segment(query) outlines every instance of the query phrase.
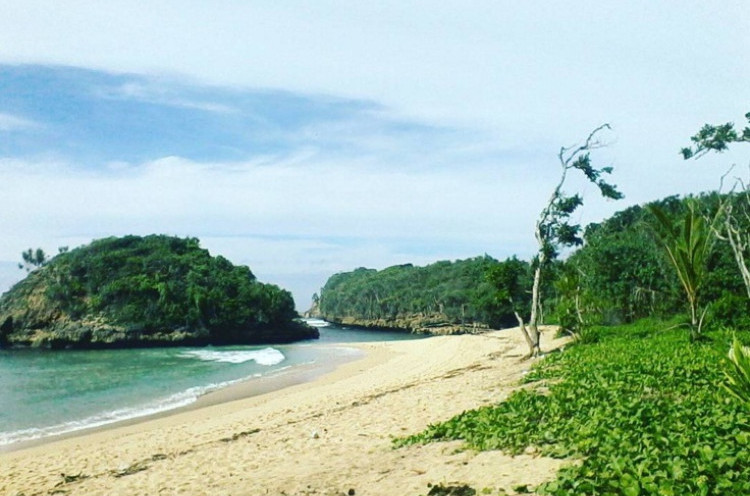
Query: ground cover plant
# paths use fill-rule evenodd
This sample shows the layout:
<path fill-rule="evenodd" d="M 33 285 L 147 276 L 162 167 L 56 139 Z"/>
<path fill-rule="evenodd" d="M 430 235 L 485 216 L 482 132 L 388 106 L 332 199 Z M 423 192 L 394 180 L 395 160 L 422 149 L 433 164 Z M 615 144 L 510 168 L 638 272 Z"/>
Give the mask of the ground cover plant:
<path fill-rule="evenodd" d="M 577 463 L 561 470 L 557 479 L 537 488 L 539 494 L 668 495 L 750 494 L 750 410 L 720 388 L 729 365 L 727 354 L 733 336 L 727 331 L 711 331 L 704 342 L 691 343 L 683 329 L 663 330 L 668 324 L 642 321 L 628 326 L 596 329 L 599 336 L 595 343 L 571 346 L 562 352 L 550 355 L 526 376 L 527 385 L 502 403 L 466 412 L 446 422 L 431 426 L 423 433 L 395 441 L 396 445 L 456 439 L 465 440 L 469 448 L 481 450 L 499 449 L 516 454 L 529 449 L 548 456 L 577 458 Z"/>

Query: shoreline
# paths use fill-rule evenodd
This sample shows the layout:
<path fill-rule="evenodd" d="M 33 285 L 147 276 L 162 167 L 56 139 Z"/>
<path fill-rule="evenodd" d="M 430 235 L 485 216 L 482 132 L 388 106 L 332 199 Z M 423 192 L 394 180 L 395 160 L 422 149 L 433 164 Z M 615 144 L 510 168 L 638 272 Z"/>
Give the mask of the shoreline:
<path fill-rule="evenodd" d="M 514 485 L 539 483 L 552 478 L 563 462 L 530 455 L 511 457 L 498 452 L 475 453 L 459 450 L 461 443 L 437 443 L 393 449 L 390 439 L 422 431 L 428 424 L 447 419 L 463 411 L 501 400 L 513 391 L 530 363 L 518 361 L 525 345 L 518 331 L 506 330 L 477 335 L 441 336 L 424 340 L 342 344 L 338 346 L 361 349 L 366 355 L 302 382 L 250 397 L 214 397 L 205 405 L 124 426 L 118 426 L 0 454 L 0 494 L 42 494 L 62 490 L 69 494 L 205 494 L 248 495 L 263 494 L 338 495 L 354 488 L 357 495 L 424 494 L 428 483 L 464 482 L 476 487 L 505 487 L 511 495 Z M 552 341 L 547 334 L 545 350 L 561 344 L 563 340 Z"/>
<path fill-rule="evenodd" d="M 329 363 L 312 363 L 304 364 L 266 376 L 248 378 L 221 388 L 202 394 L 194 401 L 186 405 L 169 408 L 159 412 L 146 414 L 70 431 L 17 442 L 0 446 L 0 455 L 43 446 L 60 441 L 103 432 L 113 429 L 132 426 L 204 408 L 272 393 L 289 387 L 314 381 L 324 375 L 332 372 L 342 365 L 366 357 L 365 351 L 357 347 L 357 343 L 333 343 L 320 346 L 323 348 L 348 348 L 357 351 L 349 355 L 333 355 Z"/>

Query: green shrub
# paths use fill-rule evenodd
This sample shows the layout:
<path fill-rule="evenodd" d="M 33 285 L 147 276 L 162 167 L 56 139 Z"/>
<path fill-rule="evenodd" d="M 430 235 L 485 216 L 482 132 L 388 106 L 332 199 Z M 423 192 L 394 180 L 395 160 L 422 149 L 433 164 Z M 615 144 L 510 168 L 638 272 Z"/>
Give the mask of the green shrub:
<path fill-rule="evenodd" d="M 539 493 L 559 495 L 580 494 L 645 495 L 750 494 L 750 413 L 741 403 L 730 400 L 717 386 L 723 382 L 723 368 L 727 365 L 726 346 L 731 337 L 725 332 L 714 332 L 710 342 L 690 343 L 683 329 L 660 330 L 670 325 L 662 323 L 653 327 L 640 324 L 598 332 L 599 342 L 584 346 L 570 346 L 563 352 L 549 356 L 527 376 L 525 381 L 545 386 L 549 390 L 544 395 L 533 388 L 520 390 L 503 403 L 466 412 L 446 422 L 431 426 L 423 433 L 396 441 L 396 445 L 452 439 L 464 439 L 469 447 L 482 450 L 498 449 L 519 454 L 531 445 L 547 456 L 581 458 L 581 463 L 562 469 L 555 480 L 537 489 Z"/>
<path fill-rule="evenodd" d="M 718 299 L 711 304 L 710 309 L 710 318 L 709 322 L 715 327 L 729 327 L 737 329 L 750 329 L 750 301 L 745 294 L 740 294 L 732 292 L 724 291 Z"/>
<path fill-rule="evenodd" d="M 750 406 L 750 348 L 743 346 L 735 336 L 729 351 L 730 366 L 725 370 L 726 380 L 723 385 L 725 389 L 732 396 L 740 401 L 746 406 Z"/>

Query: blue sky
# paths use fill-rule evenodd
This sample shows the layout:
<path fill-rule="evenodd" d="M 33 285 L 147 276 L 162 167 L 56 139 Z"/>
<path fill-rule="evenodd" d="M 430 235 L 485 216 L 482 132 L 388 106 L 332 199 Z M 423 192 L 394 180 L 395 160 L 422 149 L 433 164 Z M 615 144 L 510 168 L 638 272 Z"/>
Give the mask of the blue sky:
<path fill-rule="evenodd" d="M 574 180 L 569 187 L 585 194 L 580 222 L 598 221 L 618 209 L 668 195 L 714 190 L 727 166 L 749 162 L 743 149 L 686 164 L 676 153 L 704 122 L 741 122 L 750 101 L 750 67 L 745 52 L 750 43 L 750 10 L 743 1 L 722 2 L 720 10 L 704 2 L 488 2 L 245 2 L 162 1 L 145 5 L 117 0 L 75 2 L 61 9 L 55 1 L 1 1 L 0 49 L 0 292 L 24 274 L 13 266 L 25 248 L 40 246 L 51 252 L 108 235 L 163 233 L 201 238 L 204 248 L 250 267 L 259 278 L 289 288 L 302 309 L 330 274 L 363 266 L 379 268 L 409 262 L 420 264 L 479 255 L 530 257 L 534 250 L 533 223 L 559 173 L 556 155 L 561 145 L 573 145 L 604 121 L 612 124 L 608 147 L 596 152 L 594 162 L 615 167 L 612 179 L 627 196 L 618 204 L 597 199 L 596 190 Z"/>

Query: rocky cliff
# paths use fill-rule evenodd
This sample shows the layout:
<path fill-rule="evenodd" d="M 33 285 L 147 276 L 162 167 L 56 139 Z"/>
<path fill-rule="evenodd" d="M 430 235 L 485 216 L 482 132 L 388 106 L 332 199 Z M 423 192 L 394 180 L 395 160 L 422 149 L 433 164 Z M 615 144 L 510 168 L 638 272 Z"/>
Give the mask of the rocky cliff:
<path fill-rule="evenodd" d="M 424 316 L 418 315 L 389 319 L 382 318 L 373 319 L 327 316 L 320 317 L 337 325 L 369 329 L 379 329 L 431 335 L 475 334 L 487 331 L 489 326 L 481 323 L 461 324 L 450 321 L 443 316 L 438 315 Z"/>

